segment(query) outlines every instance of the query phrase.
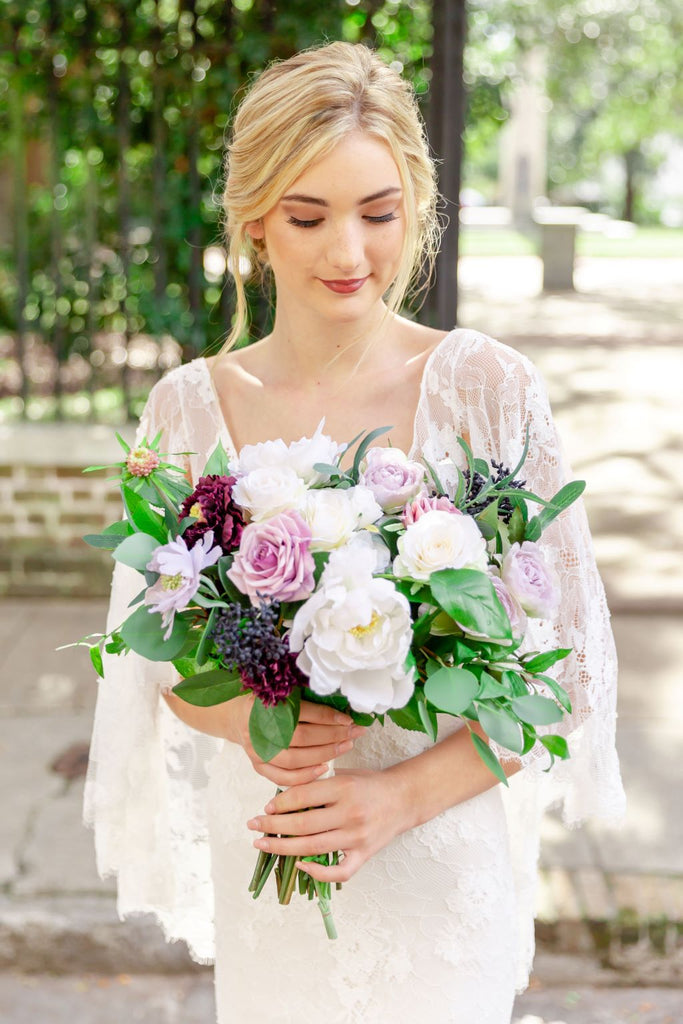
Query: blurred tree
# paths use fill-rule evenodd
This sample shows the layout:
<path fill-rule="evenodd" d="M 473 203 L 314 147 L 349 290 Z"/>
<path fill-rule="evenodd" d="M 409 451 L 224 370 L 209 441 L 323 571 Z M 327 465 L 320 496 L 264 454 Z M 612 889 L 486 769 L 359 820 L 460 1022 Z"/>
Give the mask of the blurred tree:
<path fill-rule="evenodd" d="M 468 152 L 474 160 L 491 151 L 490 139 L 505 102 L 505 85 L 519 74 L 519 53 L 542 45 L 546 49 L 548 68 L 547 90 L 552 109 L 549 121 L 549 190 L 592 176 L 610 155 L 621 160 L 623 172 L 622 216 L 632 220 L 638 213 L 638 191 L 644 175 L 651 167 L 650 144 L 661 133 L 679 134 L 683 107 L 683 80 L 679 72 L 683 59 L 683 9 L 677 0 L 547 0 L 541 5 L 524 0 L 469 0 L 470 14 L 467 81 L 472 92 L 471 114 L 480 114 L 482 98 L 490 98 L 483 108 L 484 120 L 470 121 L 467 138 Z"/>

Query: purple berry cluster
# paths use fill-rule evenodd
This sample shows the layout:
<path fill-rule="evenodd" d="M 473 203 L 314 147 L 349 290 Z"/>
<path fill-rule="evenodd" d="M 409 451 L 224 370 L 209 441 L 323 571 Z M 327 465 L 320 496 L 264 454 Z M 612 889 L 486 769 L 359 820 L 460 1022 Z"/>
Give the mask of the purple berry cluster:
<path fill-rule="evenodd" d="M 467 506 L 467 513 L 474 516 L 481 512 L 498 497 L 494 488 L 480 500 L 476 501 L 477 496 L 487 482 L 484 476 L 475 471 L 471 479 L 469 469 L 465 469 L 463 474 L 468 491 L 468 501 L 472 503 Z M 515 508 L 509 498 L 504 497 L 499 499 L 498 514 L 508 524 Z M 492 478 L 494 485 L 500 483 L 511 471 L 501 463 L 491 460 L 491 468 L 496 471 Z M 515 480 L 509 480 L 505 486 L 514 489 L 521 489 L 525 487 L 525 481 Z"/>
<path fill-rule="evenodd" d="M 286 699 L 296 685 L 305 685 L 306 678 L 296 665 L 294 655 L 290 652 L 287 640 L 278 634 L 279 606 L 275 601 L 245 608 L 238 603 L 231 604 L 229 608 L 220 611 L 216 618 L 212 633 L 214 644 L 223 664 L 230 669 L 238 671 L 246 688 L 251 690 L 260 698 L 264 705 L 271 706 Z"/>

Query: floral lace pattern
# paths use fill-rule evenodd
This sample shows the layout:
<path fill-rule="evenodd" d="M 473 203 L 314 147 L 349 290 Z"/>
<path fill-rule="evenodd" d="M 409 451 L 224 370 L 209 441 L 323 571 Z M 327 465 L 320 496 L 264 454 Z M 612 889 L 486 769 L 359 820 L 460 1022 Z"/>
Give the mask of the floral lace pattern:
<path fill-rule="evenodd" d="M 555 643 L 575 650 L 560 668 L 575 709 L 565 726 L 572 757 L 545 775 L 546 758 L 532 754 L 505 793 L 500 786 L 401 836 L 372 859 L 334 898 L 340 940 L 326 943 L 316 911 L 300 899 L 284 910 L 264 893 L 255 903 L 245 891 L 255 858 L 245 821 L 272 796 L 272 785 L 252 772 L 243 751 L 189 729 L 168 710 L 158 691 L 175 683 L 173 669 L 132 655 L 107 659 L 99 692 L 85 802 L 85 820 L 96 828 L 96 852 L 101 874 L 118 874 L 120 914 L 150 910 L 158 916 L 168 938 L 184 938 L 197 960 L 211 960 L 216 942 L 216 983 L 220 1024 L 250 1020 L 379 1024 L 429 1018 L 439 1022 L 507 1024 L 515 988 L 525 984 L 533 952 L 533 910 L 540 816 L 548 805 L 559 802 L 570 826 L 591 815 L 620 816 L 623 798 L 614 743 L 616 662 L 606 605 L 582 506 L 577 502 L 544 533 L 543 542 L 563 582 L 563 599 L 556 624 L 533 623 L 532 647 Z M 526 425 L 532 430 L 525 472 L 530 488 L 543 495 L 554 493 L 568 476 L 541 380 L 522 355 L 474 331 L 456 330 L 447 335 L 430 356 L 423 375 L 411 456 L 435 461 L 461 452 L 455 438 L 463 434 L 476 452 L 514 466 L 521 454 Z M 151 391 L 138 436 L 163 431 L 162 450 L 180 453 L 175 459 L 195 480 L 219 437 L 230 454 L 235 452 L 204 359 L 198 359 L 169 373 Z M 419 753 L 430 740 L 388 724 L 371 729 L 338 764 L 380 768 Z M 139 577 L 122 565 L 115 569 L 108 629 L 120 624 L 139 588 Z"/>

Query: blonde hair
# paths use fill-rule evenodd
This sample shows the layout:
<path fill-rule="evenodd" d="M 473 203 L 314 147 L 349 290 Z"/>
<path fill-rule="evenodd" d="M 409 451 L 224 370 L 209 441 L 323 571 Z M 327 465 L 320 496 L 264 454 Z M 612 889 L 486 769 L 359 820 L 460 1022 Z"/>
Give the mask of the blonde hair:
<path fill-rule="evenodd" d="M 300 53 L 284 61 L 273 63 L 259 76 L 237 109 L 226 157 L 223 201 L 229 265 L 235 281 L 237 302 L 235 322 L 225 344 L 227 349 L 240 339 L 248 323 L 248 306 L 241 270 L 245 256 L 262 273 L 266 262 L 262 240 L 253 240 L 246 230 L 247 223 L 259 220 L 272 209 L 295 180 L 314 162 L 326 155 L 349 133 L 360 130 L 388 145 L 398 169 L 404 194 L 406 229 L 399 271 L 387 295 L 387 305 L 394 313 L 400 307 L 411 284 L 421 274 L 423 288 L 430 274 L 440 238 L 435 168 L 429 154 L 423 123 L 410 85 L 366 46 L 337 42 Z"/>

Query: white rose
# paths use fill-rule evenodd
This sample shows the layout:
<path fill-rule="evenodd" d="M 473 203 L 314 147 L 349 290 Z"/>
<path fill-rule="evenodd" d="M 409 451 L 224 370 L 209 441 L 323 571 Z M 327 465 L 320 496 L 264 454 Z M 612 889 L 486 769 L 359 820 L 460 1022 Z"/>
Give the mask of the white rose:
<path fill-rule="evenodd" d="M 357 525 L 358 518 L 352 501 L 347 491 L 339 489 L 309 490 L 302 513 L 312 532 L 311 551 L 329 551 L 342 545 L 348 541 Z"/>
<path fill-rule="evenodd" d="M 317 483 L 326 478 L 315 471 L 313 467 L 318 463 L 332 465 L 336 463 L 337 458 L 343 447 L 332 440 L 329 436 L 322 434 L 324 423 L 324 418 L 319 424 L 312 438 L 302 438 L 288 446 L 285 463 L 293 468 L 296 473 L 310 485 Z"/>
<path fill-rule="evenodd" d="M 233 461 L 230 465 L 231 472 L 238 477 L 243 477 L 257 469 L 276 466 L 280 467 L 286 465 L 287 453 L 287 447 L 282 439 L 277 439 L 251 445 L 245 445 L 240 451 L 237 461 Z"/>
<path fill-rule="evenodd" d="M 398 541 L 398 554 L 394 560 L 393 571 L 396 576 L 412 578 L 418 580 L 427 581 L 433 572 L 448 568 L 470 568 L 485 571 L 487 566 L 486 543 L 474 519 L 467 515 L 454 515 L 447 511 L 436 510 L 425 513 L 401 535 Z"/>
<path fill-rule="evenodd" d="M 232 489 L 232 498 L 245 510 L 252 521 L 259 522 L 285 511 L 302 510 L 308 493 L 305 483 L 291 468 L 276 465 L 256 468 L 239 479 Z"/>
<path fill-rule="evenodd" d="M 412 632 L 409 603 L 388 580 L 375 579 L 368 574 L 344 579 L 335 571 L 341 567 L 339 550 L 331 554 L 332 571 L 325 570 L 318 589 L 296 612 L 289 637 L 290 650 L 299 652 L 296 665 L 309 677 L 309 687 L 321 696 L 341 692 L 358 712 L 382 713 L 405 705 L 412 695 L 414 687 L 413 672 L 405 669 L 405 661 L 410 647 Z M 359 549 L 351 556 L 351 561 L 365 553 Z"/>

